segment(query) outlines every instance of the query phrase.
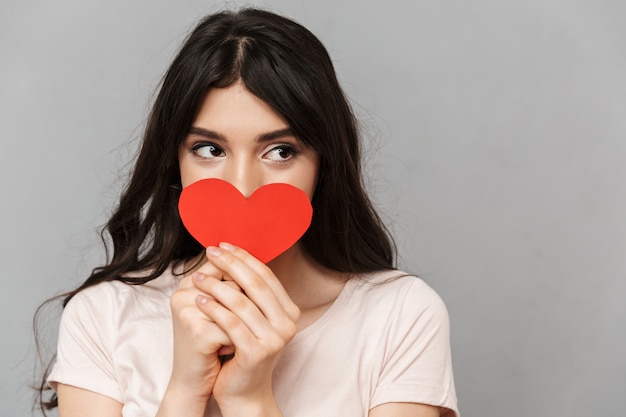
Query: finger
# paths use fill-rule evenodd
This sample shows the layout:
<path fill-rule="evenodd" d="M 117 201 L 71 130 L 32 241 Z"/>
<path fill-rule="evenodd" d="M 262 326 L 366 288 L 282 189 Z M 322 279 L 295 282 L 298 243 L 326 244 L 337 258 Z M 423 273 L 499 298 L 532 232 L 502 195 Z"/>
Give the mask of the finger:
<path fill-rule="evenodd" d="M 207 300 L 199 306 L 207 316 L 210 316 L 227 335 L 233 343 L 235 352 L 235 360 L 245 367 L 254 366 L 270 357 L 274 357 L 278 352 L 282 351 L 295 332 L 295 325 L 291 334 L 286 335 L 276 331 L 270 326 L 269 322 L 260 315 L 257 325 L 251 325 L 246 313 L 241 310 L 235 312 L 220 302 Z M 251 300 L 235 291 L 233 295 L 243 297 L 251 304 Z"/>
<path fill-rule="evenodd" d="M 203 292 L 202 286 L 198 284 L 208 278 L 220 281 L 234 289 L 240 292 L 244 292 L 243 291 L 240 286 L 233 280 L 227 280 L 221 279 L 217 276 L 207 275 L 198 271 L 191 274 L 191 281 L 193 286 L 199 290 Z"/>
<path fill-rule="evenodd" d="M 222 282 L 226 285 L 240 292 L 244 292 L 243 291 L 241 288 L 235 281 L 231 280 L 226 280 Z"/>
<path fill-rule="evenodd" d="M 300 312 L 289 296 L 283 285 L 268 266 L 260 261 L 242 248 L 238 247 L 226 242 L 220 242 L 220 248 L 231 253 L 247 265 L 252 270 L 258 274 L 274 294 L 284 310 L 293 321 L 299 319 Z"/>
<path fill-rule="evenodd" d="M 207 275 L 214 276 L 219 278 L 223 281 L 233 281 L 233 279 L 229 276 L 222 270 L 220 269 L 211 262 L 205 252 L 206 261 L 196 270 Z"/>
<path fill-rule="evenodd" d="M 275 327 L 279 326 L 287 325 L 286 320 L 294 321 L 294 315 L 297 315 L 297 308 L 286 294 L 279 298 L 266 282 L 273 279 L 277 280 L 269 268 L 266 268 L 263 272 L 266 276 L 259 274 L 246 263 L 256 259 L 250 256 L 246 262 L 234 255 L 234 251 L 224 250 L 214 247 L 208 247 L 207 253 L 211 261 L 218 267 L 234 278 L 235 280 L 244 291 L 246 296 L 250 298 L 268 320 L 272 322 Z"/>
<path fill-rule="evenodd" d="M 175 291 L 170 298 L 170 303 L 175 326 L 175 334 L 179 334 L 181 337 L 190 338 L 201 345 L 206 349 L 208 349 L 208 353 L 216 351 L 223 346 L 232 346 L 232 342 L 223 330 L 217 325 L 213 319 L 205 314 L 197 305 L 197 300 L 199 296 L 214 298 L 191 288 Z"/>
<path fill-rule="evenodd" d="M 207 273 L 199 270 L 197 271 L 191 271 L 184 276 L 179 284 L 178 289 L 194 288 L 194 281 L 193 279 L 196 274 L 201 274 L 204 276 L 212 276 L 217 279 L 221 279 L 219 276 L 223 274 L 219 272 L 213 273 Z M 209 269 L 209 271 L 213 271 Z"/>
<path fill-rule="evenodd" d="M 204 283 L 204 290 L 213 297 L 204 299 L 199 298 L 199 308 L 210 317 L 217 322 L 214 316 L 215 306 L 210 305 L 211 308 L 208 310 L 202 307 L 208 303 L 214 301 L 218 303 L 234 315 L 230 320 L 237 320 L 237 323 L 227 322 L 226 326 L 235 325 L 239 326 L 245 325 L 253 336 L 260 339 L 270 338 L 275 331 L 271 324 L 256 305 L 245 295 L 229 286 L 224 282 L 213 280 L 206 280 Z M 224 327 L 224 331 L 228 331 L 228 327 Z M 223 312 L 221 317 L 225 317 Z"/>
<path fill-rule="evenodd" d="M 241 348 L 240 352 L 253 347 L 258 343 L 258 337 L 244 321 L 235 313 L 231 311 L 217 299 L 199 296 L 197 300 L 197 305 L 199 310 L 213 321 L 222 330 L 232 343 L 231 348 L 226 350 L 227 353 L 232 353 L 239 347 Z M 266 331 L 258 332 L 266 337 Z"/>
<path fill-rule="evenodd" d="M 223 277 L 223 271 L 221 270 L 212 263 L 207 259 L 196 271 L 210 276 L 218 277 L 218 279 L 222 279 Z"/>
<path fill-rule="evenodd" d="M 267 320 L 261 320 L 262 324 L 257 328 L 245 322 L 243 317 L 225 306 L 221 302 L 213 301 L 207 301 L 201 307 L 206 314 L 214 319 L 218 326 L 223 329 L 235 346 L 235 360 L 243 367 L 256 367 L 262 362 L 274 357 L 282 351 L 295 334 L 296 330 L 294 323 L 287 332 L 285 328 L 277 329 L 272 328 Z M 238 293 L 234 295 L 243 296 Z"/>
<path fill-rule="evenodd" d="M 274 291 L 278 297 L 287 296 L 287 294 L 283 286 L 270 268 L 265 264 L 252 255 L 244 249 L 226 242 L 220 242 L 219 248 L 228 251 L 244 262 L 253 270 L 263 278 L 268 286 Z"/>
<path fill-rule="evenodd" d="M 218 268 L 208 260 L 205 252 L 205 258 L 199 261 L 187 271 L 186 271 L 184 276 L 179 285 L 179 288 L 185 288 L 193 286 L 192 276 L 196 273 L 202 273 L 208 276 L 213 276 L 223 280 L 232 280 L 232 278 L 225 276 L 224 272 Z"/>

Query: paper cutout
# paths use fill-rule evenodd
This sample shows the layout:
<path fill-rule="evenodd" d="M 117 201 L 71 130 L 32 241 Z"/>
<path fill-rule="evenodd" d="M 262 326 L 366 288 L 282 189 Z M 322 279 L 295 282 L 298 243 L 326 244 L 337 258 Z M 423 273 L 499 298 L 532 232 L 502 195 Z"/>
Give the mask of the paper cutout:
<path fill-rule="evenodd" d="M 243 248 L 266 264 L 284 252 L 300 239 L 309 227 L 312 217 L 312 208 L 306 192 L 288 184 L 280 183 L 268 184 L 259 188 L 247 199 L 231 183 L 215 178 L 211 178 L 198 181 L 184 188 L 180 196 L 178 208 L 183 224 L 190 234 L 204 246 L 216 246 L 221 242 L 227 242 Z"/>

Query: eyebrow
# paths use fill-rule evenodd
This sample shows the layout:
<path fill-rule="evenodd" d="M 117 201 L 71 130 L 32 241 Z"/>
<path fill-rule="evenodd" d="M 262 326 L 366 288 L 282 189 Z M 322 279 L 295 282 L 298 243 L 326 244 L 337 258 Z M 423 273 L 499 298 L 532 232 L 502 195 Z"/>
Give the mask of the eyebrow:
<path fill-rule="evenodd" d="M 257 142 L 265 142 L 286 137 L 295 137 L 295 136 L 291 128 L 286 128 L 273 131 L 262 134 L 254 140 Z M 198 135 L 204 137 L 208 139 L 217 140 L 227 142 L 226 138 L 222 135 L 214 131 L 213 131 L 199 127 L 191 127 L 189 134 L 192 135 Z"/>

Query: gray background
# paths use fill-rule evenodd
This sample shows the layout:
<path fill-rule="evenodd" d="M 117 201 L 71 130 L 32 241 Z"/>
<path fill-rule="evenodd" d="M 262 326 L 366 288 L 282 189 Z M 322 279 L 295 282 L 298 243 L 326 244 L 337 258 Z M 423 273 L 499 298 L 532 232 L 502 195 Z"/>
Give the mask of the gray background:
<path fill-rule="evenodd" d="M 318 35 L 327 46 L 366 131 L 368 180 L 379 207 L 397 233 L 402 268 L 421 274 L 443 297 L 451 314 L 454 367 L 462 415 L 490 417 L 623 415 L 626 404 L 626 303 L 626 187 L 626 2 L 593 0 L 357 1 L 281 1 L 255 3 L 294 17 Z M 34 346 L 31 331 L 32 312 L 45 298 L 77 286 L 103 256 L 94 230 L 103 222 L 124 179 L 124 170 L 133 153 L 155 86 L 187 30 L 202 15 L 225 5 L 207 1 L 34 1 L 4 0 L 0 7 L 0 109 L 2 202 L 0 210 L 1 301 L 0 416 L 30 416 Z M 56 312 L 50 311 L 46 335 L 53 344 Z"/>

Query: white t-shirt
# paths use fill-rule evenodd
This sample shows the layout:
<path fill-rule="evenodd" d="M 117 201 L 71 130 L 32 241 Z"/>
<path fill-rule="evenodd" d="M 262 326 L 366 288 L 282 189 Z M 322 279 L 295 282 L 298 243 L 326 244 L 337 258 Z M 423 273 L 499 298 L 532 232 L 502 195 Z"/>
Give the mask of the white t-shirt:
<path fill-rule="evenodd" d="M 283 414 L 288 417 L 316 417 L 325 416 L 366 417 L 370 408 L 389 402 L 408 402 L 429 404 L 443 407 L 442 415 L 458 415 L 450 352 L 448 314 L 440 297 L 420 279 L 396 270 L 363 275 L 348 282 L 334 303 L 317 321 L 299 332 L 288 344 L 275 369 L 273 377 L 274 394 Z M 59 336 L 57 360 L 48 381 L 53 388 L 59 383 L 76 386 L 108 396 L 122 403 L 124 417 L 154 417 L 167 386 L 172 366 L 172 325 L 169 298 L 176 289 L 181 278 L 168 269 L 162 276 L 146 284 L 135 286 L 115 281 L 102 283 L 82 291 L 69 302 L 63 313 Z M 211 401 L 206 416 L 221 416 L 215 402 Z"/>

